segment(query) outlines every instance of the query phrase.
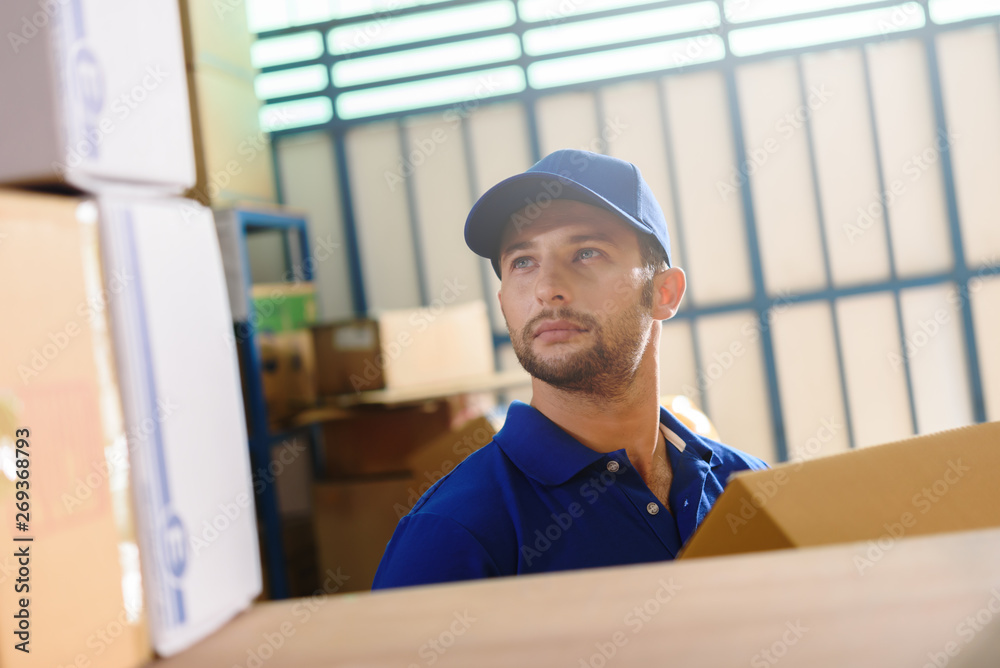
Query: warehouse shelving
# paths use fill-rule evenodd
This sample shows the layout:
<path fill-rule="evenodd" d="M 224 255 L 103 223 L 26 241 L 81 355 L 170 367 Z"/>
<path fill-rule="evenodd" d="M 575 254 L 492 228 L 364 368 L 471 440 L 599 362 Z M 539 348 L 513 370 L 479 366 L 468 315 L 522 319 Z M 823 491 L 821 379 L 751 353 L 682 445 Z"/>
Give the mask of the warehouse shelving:
<path fill-rule="evenodd" d="M 307 221 L 302 214 L 278 210 L 270 211 L 237 208 L 218 212 L 216 216 L 231 215 L 235 224 L 235 244 L 227 244 L 220 233 L 224 257 L 227 253 L 227 280 L 241 282 L 247 305 L 245 317 L 234 309 L 234 332 L 240 360 L 240 368 L 244 383 L 250 454 L 255 478 L 256 501 L 263 528 L 264 551 L 271 599 L 283 599 L 289 597 L 289 590 L 283 539 L 283 524 L 276 491 L 276 480 L 269 472 L 272 446 L 295 437 L 308 435 L 314 460 L 320 457 L 314 426 L 306 425 L 273 431 L 264 397 L 261 372 L 262 365 L 251 301 L 252 280 L 247 239 L 251 235 L 275 231 L 281 234 L 287 276 L 302 281 L 311 281 L 313 277 L 309 251 Z M 313 462 L 321 468 L 322 462 Z"/>

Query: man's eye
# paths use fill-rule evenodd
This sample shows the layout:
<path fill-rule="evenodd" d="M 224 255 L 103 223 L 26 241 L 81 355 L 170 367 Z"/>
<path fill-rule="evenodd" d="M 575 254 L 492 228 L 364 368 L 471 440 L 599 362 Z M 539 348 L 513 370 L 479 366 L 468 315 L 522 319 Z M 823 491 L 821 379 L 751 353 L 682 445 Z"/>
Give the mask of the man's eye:
<path fill-rule="evenodd" d="M 582 259 L 590 259 L 598 256 L 599 252 L 595 249 L 591 249 L 583 249 L 578 252 L 578 256 Z"/>
<path fill-rule="evenodd" d="M 517 269 L 522 268 L 526 268 L 529 263 L 529 259 L 526 257 L 519 257 L 514 260 L 511 264 L 512 268 Z"/>

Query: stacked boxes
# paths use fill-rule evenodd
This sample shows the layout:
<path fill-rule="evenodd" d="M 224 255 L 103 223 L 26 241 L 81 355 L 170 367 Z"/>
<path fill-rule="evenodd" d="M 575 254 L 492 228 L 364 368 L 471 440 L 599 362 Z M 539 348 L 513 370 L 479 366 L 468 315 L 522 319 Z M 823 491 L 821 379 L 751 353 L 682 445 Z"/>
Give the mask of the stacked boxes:
<path fill-rule="evenodd" d="M 4 287 L 5 316 L 0 321 L 0 462 L 0 514 L 4 519 L 5 548 L 0 559 L 0 636 L 0 664 L 22 666 L 101 665 L 111 668 L 137 666 L 151 658 L 130 492 L 128 451 L 106 312 L 108 292 L 118 287 L 115 277 L 101 275 L 95 205 L 79 199 L 0 190 L 0 286 Z M 14 588 L 19 566 L 14 546 L 28 550 L 26 581 Z M 13 615 L 22 597 L 28 601 L 27 630 L 20 630 Z M 15 503 L 26 503 L 26 531 L 14 531 Z M 13 646 L 26 640 L 25 654 Z M 28 464 L 23 468 L 15 466 L 15 457 Z M 26 536 L 33 541 L 12 542 Z M 27 453 L 16 457 L 17 448 Z"/>
<path fill-rule="evenodd" d="M 385 389 L 403 389 L 484 377 L 494 374 L 492 336 L 485 303 L 480 300 L 448 307 L 387 310 L 374 317 L 321 325 L 313 328 L 320 395 Z"/>
<path fill-rule="evenodd" d="M 156 191 L 180 192 L 194 182 L 195 170 L 179 19 L 175 2 L 161 0 L 139 3 L 126 0 L 61 0 L 43 4 L 34 0 L 6 0 L 0 7 L 2 25 L 19 27 L 11 46 L 15 52 L 0 59 L 0 80 L 5 90 L 4 121 L 0 126 L 0 183 L 50 185 L 67 184 L 83 191 L 100 192 L 110 183 L 155 186 Z"/>
<path fill-rule="evenodd" d="M 211 632 L 252 602 L 261 589 L 253 492 L 238 369 L 221 261 L 211 211 L 187 199 L 111 196 L 99 199 L 104 260 L 107 270 L 131 278 L 111 301 L 111 315 L 127 424 L 144 427 L 132 450 L 145 579 L 156 650 L 171 655 Z"/>
<path fill-rule="evenodd" d="M 14 56 L 0 59 L 0 84 L 5 90 L 0 183 L 83 193 L 83 197 L 2 193 L 0 211 L 0 284 L 7 288 L 0 360 L 0 462 L 13 455 L 16 429 L 29 428 L 37 493 L 31 500 L 34 516 L 24 537 L 34 537 L 39 554 L 29 602 L 36 621 L 30 658 L 42 665 L 138 665 L 147 660 L 150 646 L 164 656 L 185 649 L 246 607 L 262 588 L 247 440 L 225 280 L 211 210 L 178 196 L 197 185 L 180 15 L 174 0 L 53 0 L 9 0 L 0 7 L 0 23 L 12 27 Z M 0 503 L 22 502 L 6 464 L 0 477 Z M 128 637 L 99 650 L 103 637 Z M 5 615 L 1 629 L 11 638 L 10 617 Z"/>
<path fill-rule="evenodd" d="M 371 588 L 378 565 L 397 524 L 429 487 L 457 466 L 468 455 L 489 443 L 495 433 L 493 425 L 486 418 L 478 417 L 453 430 L 444 429 L 433 437 L 400 438 L 407 431 L 396 431 L 395 450 L 400 453 L 392 467 L 387 461 L 358 463 L 354 470 L 373 471 L 376 465 L 381 474 L 349 477 L 315 484 L 313 489 L 314 520 L 320 579 L 339 572 L 351 575 L 341 586 L 340 591 L 364 591 Z M 448 412 L 440 408 L 427 416 L 431 421 Z M 402 418 L 415 425 L 422 423 L 411 415 Z M 383 421 L 391 422 L 400 418 L 382 417 Z M 347 442 L 358 448 L 362 441 Z M 382 444 L 363 441 L 374 448 Z"/>
<path fill-rule="evenodd" d="M 255 71 L 250 60 L 252 37 L 247 27 L 243 3 L 206 2 L 194 0 L 181 0 L 185 42 L 185 61 L 190 93 L 197 175 L 196 183 L 188 195 L 216 209 L 238 203 L 272 203 L 276 201 L 271 144 L 260 128 L 258 112 L 259 105 L 254 86 Z"/>
<path fill-rule="evenodd" d="M 309 326 L 316 322 L 316 287 L 310 282 L 294 283 L 256 284 L 251 289 L 249 320 L 257 334 L 256 340 L 261 358 L 261 378 L 268 417 L 272 425 L 280 425 L 296 414 L 317 403 L 317 380 L 312 335 Z"/>

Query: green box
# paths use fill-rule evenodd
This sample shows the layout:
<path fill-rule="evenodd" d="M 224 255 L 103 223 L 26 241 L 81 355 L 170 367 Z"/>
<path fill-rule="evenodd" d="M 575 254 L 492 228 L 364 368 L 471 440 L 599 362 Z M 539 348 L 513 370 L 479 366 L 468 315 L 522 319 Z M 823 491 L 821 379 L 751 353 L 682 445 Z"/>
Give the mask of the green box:
<path fill-rule="evenodd" d="M 293 283 L 256 284 L 252 287 L 251 294 L 252 321 L 257 331 L 269 331 L 275 333 L 307 328 L 316 323 L 316 297 L 314 284 L 310 282 Z"/>

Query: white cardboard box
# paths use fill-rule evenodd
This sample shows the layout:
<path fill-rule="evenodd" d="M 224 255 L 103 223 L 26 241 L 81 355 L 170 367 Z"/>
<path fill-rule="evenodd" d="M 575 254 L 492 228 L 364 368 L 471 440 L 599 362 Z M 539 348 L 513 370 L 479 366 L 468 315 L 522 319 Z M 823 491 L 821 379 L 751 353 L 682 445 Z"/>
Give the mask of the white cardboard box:
<path fill-rule="evenodd" d="M 195 165 L 180 21 L 177 0 L 6 0 L 0 3 L 0 24 L 3 28 L 6 53 L 0 60 L 0 83 L 4 91 L 0 122 L 0 184 L 47 184 L 65 181 L 85 191 L 98 192 L 105 180 L 155 186 L 162 192 L 179 193 L 195 183 Z"/>
<path fill-rule="evenodd" d="M 252 479 L 238 365 L 222 265 L 211 210 L 181 198 L 146 199 L 106 196 L 98 199 L 105 272 L 120 277 L 121 289 L 110 297 L 110 310 L 132 465 L 143 572 L 154 648 L 162 655 L 172 655 L 205 637 L 249 605 L 262 589 Z"/>

